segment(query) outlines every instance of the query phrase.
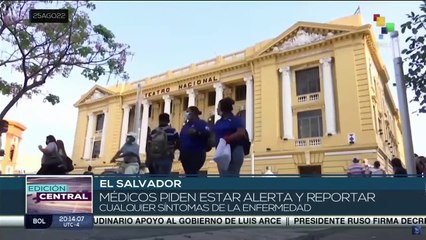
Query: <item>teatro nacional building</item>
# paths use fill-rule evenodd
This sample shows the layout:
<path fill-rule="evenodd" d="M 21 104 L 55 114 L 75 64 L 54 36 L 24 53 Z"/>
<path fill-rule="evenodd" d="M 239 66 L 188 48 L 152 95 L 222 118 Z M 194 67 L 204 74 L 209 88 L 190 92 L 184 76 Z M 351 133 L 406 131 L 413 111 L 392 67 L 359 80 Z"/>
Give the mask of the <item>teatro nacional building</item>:
<path fill-rule="evenodd" d="M 354 157 L 369 159 L 370 165 L 377 159 L 386 171 L 392 171 L 389 161 L 394 155 L 403 158 L 400 117 L 388 87 L 389 76 L 377 48 L 376 38 L 371 25 L 362 23 L 360 15 L 354 15 L 326 23 L 298 22 L 278 36 L 253 45 L 248 48 L 222 56 L 215 56 L 202 62 L 192 63 L 178 69 L 172 69 L 144 79 L 108 88 L 97 85 L 82 95 L 75 105 L 79 110 L 72 157 L 76 166 L 75 172 L 82 172 L 91 164 L 96 174 L 113 167 L 110 160 L 124 142 L 126 133 L 140 129 L 141 159 L 145 160 L 146 131 L 148 126 L 152 129 L 158 125 L 158 114 L 165 112 L 170 114 L 172 126 L 180 130 L 184 120 L 184 111 L 188 106 L 195 105 L 203 112 L 202 118 L 213 123 L 218 117 L 215 110 L 219 100 L 225 97 L 232 97 L 236 102 L 234 113 L 242 116 L 252 142 L 252 154 L 247 156 L 242 169 L 242 174 L 263 174 L 268 167 L 274 174 L 323 174 L 344 173 Z M 138 85 L 142 88 L 141 99 L 142 109 L 140 125 L 135 127 L 135 108 Z M 216 164 L 211 159 L 215 150 L 211 150 L 202 173 L 217 174 Z M 183 173 L 181 164 L 175 159 L 172 172 Z"/>

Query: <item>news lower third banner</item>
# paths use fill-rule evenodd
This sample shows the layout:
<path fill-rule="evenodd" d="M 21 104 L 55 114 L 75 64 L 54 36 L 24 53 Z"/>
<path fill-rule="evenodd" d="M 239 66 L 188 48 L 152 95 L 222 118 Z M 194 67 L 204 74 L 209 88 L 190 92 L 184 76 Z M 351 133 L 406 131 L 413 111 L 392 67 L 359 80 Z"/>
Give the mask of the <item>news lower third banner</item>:
<path fill-rule="evenodd" d="M 265 178 L 266 177 L 232 178 L 205 177 L 201 178 L 161 178 L 142 176 L 111 176 L 79 177 L 71 175 L 66 177 L 54 176 L 48 179 L 37 176 L 29 177 L 0 177 L 0 226 L 25 226 L 29 228 L 39 228 L 43 226 L 77 228 L 88 228 L 92 226 L 156 226 L 197 225 L 210 226 L 227 225 L 312 226 L 332 225 L 337 226 L 365 226 L 426 225 L 426 182 L 424 178 L 357 178 L 335 177 L 311 178 L 287 177 Z"/>

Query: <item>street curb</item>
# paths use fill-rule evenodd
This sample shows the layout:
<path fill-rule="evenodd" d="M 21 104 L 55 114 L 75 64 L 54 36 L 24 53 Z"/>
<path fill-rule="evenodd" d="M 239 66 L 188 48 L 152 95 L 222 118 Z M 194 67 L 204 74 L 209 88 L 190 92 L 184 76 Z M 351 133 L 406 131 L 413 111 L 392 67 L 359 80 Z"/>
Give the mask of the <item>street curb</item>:
<path fill-rule="evenodd" d="M 322 238 L 334 233 L 340 233 L 346 231 L 347 231 L 351 228 L 343 227 L 345 228 L 330 228 L 322 230 L 317 231 L 309 232 L 306 233 L 306 236 L 297 237 L 290 240 L 319 240 Z"/>

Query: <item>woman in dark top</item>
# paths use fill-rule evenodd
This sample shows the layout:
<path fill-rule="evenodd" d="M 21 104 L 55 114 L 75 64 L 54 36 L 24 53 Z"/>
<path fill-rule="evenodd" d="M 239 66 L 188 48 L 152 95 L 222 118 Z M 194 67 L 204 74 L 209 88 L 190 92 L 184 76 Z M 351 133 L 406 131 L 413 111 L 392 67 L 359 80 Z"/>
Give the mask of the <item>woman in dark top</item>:
<path fill-rule="evenodd" d="M 184 169 L 186 175 L 189 176 L 199 174 L 200 169 L 202 168 L 205 162 L 206 158 L 206 151 L 208 143 L 208 139 L 210 132 L 207 122 L 206 122 L 198 117 L 202 114 L 198 108 L 194 106 L 190 106 L 186 111 L 186 122 L 182 128 L 180 135 L 180 142 L 179 146 L 180 156 L 179 158 L 181 162 Z"/>
<path fill-rule="evenodd" d="M 218 108 L 218 115 L 222 117 L 215 123 L 214 130 L 216 138 L 217 145 L 222 137 L 231 147 L 231 161 L 229 165 L 228 170 L 220 172 L 220 176 L 231 176 L 238 177 L 244 160 L 244 147 L 245 129 L 244 124 L 241 118 L 234 115 L 232 111 L 233 111 L 234 100 L 230 98 L 224 98 L 219 101 Z"/>
<path fill-rule="evenodd" d="M 394 173 L 394 177 L 407 177 L 407 171 L 402 165 L 402 161 L 398 158 L 394 158 L 391 160 L 391 164 L 393 168 Z"/>

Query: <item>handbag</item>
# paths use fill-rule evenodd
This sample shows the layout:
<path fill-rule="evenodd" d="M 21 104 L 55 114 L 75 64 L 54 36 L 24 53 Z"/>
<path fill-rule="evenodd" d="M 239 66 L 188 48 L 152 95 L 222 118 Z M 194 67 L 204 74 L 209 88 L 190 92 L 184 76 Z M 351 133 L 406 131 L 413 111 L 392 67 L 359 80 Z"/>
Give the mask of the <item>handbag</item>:
<path fill-rule="evenodd" d="M 219 172 L 228 170 L 231 159 L 231 149 L 230 145 L 226 143 L 226 142 L 222 137 L 219 141 L 219 143 L 216 149 L 215 155 L 214 155 L 213 159 L 217 164 L 217 165 Z"/>

